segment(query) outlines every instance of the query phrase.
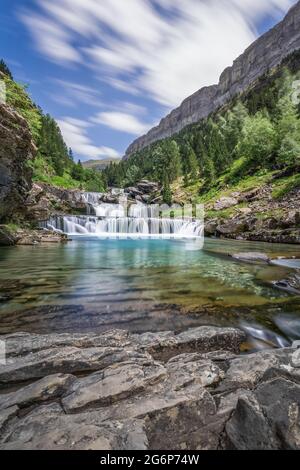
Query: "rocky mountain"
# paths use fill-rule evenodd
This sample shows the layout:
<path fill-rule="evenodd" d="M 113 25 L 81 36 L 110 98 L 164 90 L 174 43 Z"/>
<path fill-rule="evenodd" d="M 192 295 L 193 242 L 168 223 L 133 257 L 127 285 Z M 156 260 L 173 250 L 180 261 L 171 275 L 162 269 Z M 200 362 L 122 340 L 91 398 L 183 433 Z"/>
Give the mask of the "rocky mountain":
<path fill-rule="evenodd" d="M 0 222 L 9 219 L 23 207 L 26 199 L 31 188 L 32 172 L 29 164 L 34 155 L 36 150 L 29 127 L 25 119 L 11 108 L 5 105 L 0 103 Z"/>
<path fill-rule="evenodd" d="M 177 133 L 190 124 L 195 123 L 205 118 L 223 106 L 235 97 L 246 91 L 257 83 L 258 79 L 270 70 L 277 66 L 292 53 L 300 49 L 300 0 L 288 13 L 284 19 L 272 29 L 257 40 L 238 58 L 234 62 L 232 66 L 225 69 L 220 78 L 218 85 L 202 88 L 183 102 L 180 107 L 176 109 L 163 119 L 158 126 L 152 129 L 145 135 L 134 141 L 126 151 L 125 159 L 156 141 L 169 137 Z"/>
<path fill-rule="evenodd" d="M 117 163 L 121 160 L 120 159 L 112 158 L 107 158 L 109 159 L 97 160 L 91 160 L 82 163 L 83 167 L 87 169 L 93 169 L 99 171 L 103 170 L 108 167 L 111 163 Z"/>

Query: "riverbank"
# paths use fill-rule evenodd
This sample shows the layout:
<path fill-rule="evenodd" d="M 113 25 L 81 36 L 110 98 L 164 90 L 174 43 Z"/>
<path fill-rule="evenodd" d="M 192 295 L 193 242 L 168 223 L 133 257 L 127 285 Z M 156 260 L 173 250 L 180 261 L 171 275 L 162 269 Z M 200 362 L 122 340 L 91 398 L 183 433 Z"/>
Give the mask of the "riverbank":
<path fill-rule="evenodd" d="M 17 334 L 0 337 L 6 343 L 7 365 L 1 366 L 0 377 L 2 392 L 0 399 L 0 449 L 75 449 L 112 450 L 161 449 L 165 450 L 254 449 L 299 449 L 300 363 L 300 349 L 292 348 L 260 352 L 246 356 L 238 354 L 245 336 L 241 330 L 230 328 L 202 327 L 189 330 L 177 335 L 172 332 L 131 334 L 123 330 L 115 330 L 100 334 L 79 334 L 45 335 Z"/>

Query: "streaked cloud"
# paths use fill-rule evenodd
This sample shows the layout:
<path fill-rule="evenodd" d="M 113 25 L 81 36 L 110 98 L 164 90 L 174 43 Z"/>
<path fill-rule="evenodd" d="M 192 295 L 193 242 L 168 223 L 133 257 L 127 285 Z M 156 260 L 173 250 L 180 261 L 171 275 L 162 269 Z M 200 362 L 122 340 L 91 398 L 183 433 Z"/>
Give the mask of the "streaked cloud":
<path fill-rule="evenodd" d="M 287 10 L 296 1 L 290 0 L 213 0 L 207 1 L 187 0 L 35 0 L 41 9 L 39 15 L 27 9 L 22 11 L 21 18 L 29 29 L 39 50 L 51 60 L 64 64 L 80 64 L 91 69 L 93 74 L 107 81 L 113 87 L 125 92 L 146 94 L 159 103 L 169 107 L 178 105 L 183 99 L 201 87 L 217 82 L 219 75 L 257 36 L 256 24 L 267 15 L 277 17 Z"/>
<path fill-rule="evenodd" d="M 71 147 L 76 154 L 81 156 L 86 159 L 91 158 L 99 159 L 110 158 L 117 158 L 121 155 L 114 149 L 105 146 L 99 147 L 95 146 L 89 138 L 87 134 L 88 129 L 92 123 L 77 119 L 69 117 L 65 117 L 57 120 L 67 145 Z"/>
<path fill-rule="evenodd" d="M 101 112 L 91 119 L 92 122 L 96 124 L 100 124 L 108 127 L 112 129 L 134 135 L 139 135 L 144 133 L 152 127 L 152 124 L 147 124 L 142 121 L 138 118 L 132 114 L 127 113 L 123 112 L 111 111 L 106 112 Z"/>

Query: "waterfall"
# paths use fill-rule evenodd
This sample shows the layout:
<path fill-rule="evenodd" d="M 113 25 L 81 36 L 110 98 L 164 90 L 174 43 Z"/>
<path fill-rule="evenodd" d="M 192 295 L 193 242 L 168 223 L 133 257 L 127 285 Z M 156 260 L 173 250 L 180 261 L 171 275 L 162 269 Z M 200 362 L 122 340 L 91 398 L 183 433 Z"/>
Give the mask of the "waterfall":
<path fill-rule="evenodd" d="M 43 228 L 65 233 L 72 236 L 89 235 L 107 237 L 111 236 L 126 237 L 138 237 L 187 238 L 198 238 L 203 236 L 203 222 L 200 220 L 180 218 L 172 218 L 160 217 L 160 210 L 158 205 L 149 205 L 138 203 L 129 206 L 118 204 L 100 203 L 101 194 L 97 193 L 83 193 L 81 201 L 87 204 L 87 216 L 56 216 L 41 224 Z"/>

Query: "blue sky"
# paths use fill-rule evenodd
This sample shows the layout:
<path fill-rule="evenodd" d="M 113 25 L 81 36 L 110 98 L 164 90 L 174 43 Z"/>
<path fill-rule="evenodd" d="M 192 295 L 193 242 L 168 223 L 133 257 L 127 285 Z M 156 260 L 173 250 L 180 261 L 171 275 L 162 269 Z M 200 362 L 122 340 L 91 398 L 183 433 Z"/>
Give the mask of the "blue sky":
<path fill-rule="evenodd" d="M 9 65 L 16 80 L 28 84 L 33 100 L 58 121 L 67 144 L 72 147 L 76 157 L 83 160 L 122 156 L 130 143 L 153 126 L 172 109 L 180 104 L 182 100 L 203 86 L 216 83 L 221 72 L 257 37 L 281 19 L 295 0 L 25 0 L 0 0 L 1 7 L 0 28 L 0 55 Z"/>

